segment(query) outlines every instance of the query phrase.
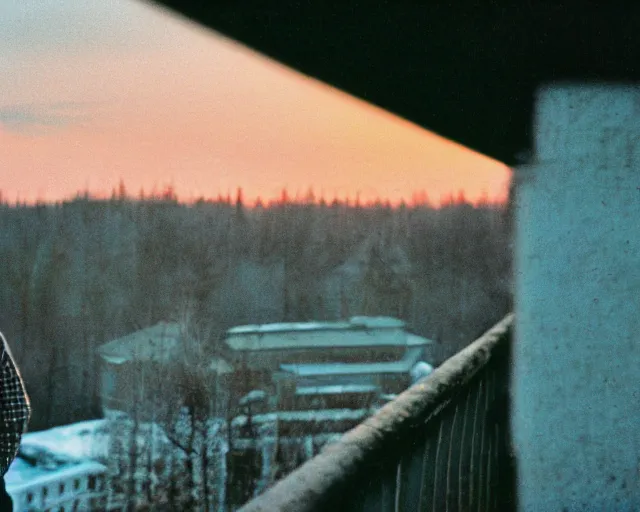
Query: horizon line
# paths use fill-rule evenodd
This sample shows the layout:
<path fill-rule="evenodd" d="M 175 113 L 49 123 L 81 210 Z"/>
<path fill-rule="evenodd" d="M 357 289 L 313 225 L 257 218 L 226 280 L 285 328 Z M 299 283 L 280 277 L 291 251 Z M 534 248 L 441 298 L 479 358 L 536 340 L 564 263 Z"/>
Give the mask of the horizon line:
<path fill-rule="evenodd" d="M 361 207 L 382 207 L 421 206 L 438 207 L 459 204 L 500 206 L 507 203 L 509 193 L 506 189 L 500 193 L 491 195 L 484 189 L 475 200 L 469 199 L 463 189 L 441 195 L 439 200 L 434 200 L 425 188 L 413 191 L 410 198 L 404 197 L 393 199 L 382 196 L 363 199 L 359 190 L 353 194 L 346 193 L 341 196 L 336 193 L 328 195 L 322 190 L 318 195 L 311 185 L 304 194 L 298 190 L 292 195 L 286 186 L 282 187 L 279 194 L 266 195 L 257 195 L 250 200 L 245 200 L 243 186 L 237 186 L 233 195 L 229 190 L 212 195 L 196 194 L 179 195 L 173 182 L 166 183 L 159 191 L 156 184 L 147 193 L 142 186 L 137 195 L 131 194 L 121 178 L 118 185 L 111 188 L 110 194 L 103 191 L 92 191 L 87 188 L 79 189 L 73 194 L 57 199 L 46 199 L 39 197 L 32 199 L 22 199 L 19 192 L 13 201 L 9 200 L 0 188 L 0 204 L 12 206 L 30 206 L 62 204 L 79 200 L 103 201 L 124 200 L 143 202 L 168 201 L 189 205 L 205 203 L 224 204 L 239 204 L 246 208 L 257 208 L 284 205 L 341 205 Z"/>

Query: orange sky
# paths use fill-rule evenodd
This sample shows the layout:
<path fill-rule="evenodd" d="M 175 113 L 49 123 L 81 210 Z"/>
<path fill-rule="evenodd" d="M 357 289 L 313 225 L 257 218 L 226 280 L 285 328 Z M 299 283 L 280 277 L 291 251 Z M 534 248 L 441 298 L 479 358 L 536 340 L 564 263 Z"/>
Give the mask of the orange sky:
<path fill-rule="evenodd" d="M 395 201 L 424 189 L 433 201 L 462 189 L 472 201 L 485 193 L 492 199 L 503 199 L 509 172 L 504 165 L 461 147 L 321 83 L 301 75 L 217 35 L 134 0 L 2 0 L 0 20 L 0 187 L 6 199 L 55 200 L 72 196 L 81 188 L 107 195 L 122 177 L 132 194 L 173 183 L 180 198 L 217 196 L 242 186 L 246 199 L 277 197 L 283 187 L 304 194 L 309 187 L 328 198 L 360 195 L 365 200 L 378 196 Z"/>

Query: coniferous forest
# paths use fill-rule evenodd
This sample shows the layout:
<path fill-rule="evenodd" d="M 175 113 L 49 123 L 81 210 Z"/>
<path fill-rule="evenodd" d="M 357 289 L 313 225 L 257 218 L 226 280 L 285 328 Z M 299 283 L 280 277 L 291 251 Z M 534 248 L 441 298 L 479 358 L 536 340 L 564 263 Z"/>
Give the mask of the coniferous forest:
<path fill-rule="evenodd" d="M 511 306 L 510 218 L 507 207 L 488 204 L 470 205 L 461 197 L 438 209 L 425 204 L 391 206 L 385 203 L 362 205 L 357 202 L 292 201 L 285 197 L 268 205 L 244 206 L 240 193 L 235 201 L 224 199 L 183 204 L 171 192 L 157 197 L 132 199 L 122 191 L 106 201 L 85 196 L 64 203 L 29 205 L 0 204 L 0 328 L 8 339 L 24 377 L 33 405 L 32 431 L 100 416 L 97 346 L 162 320 L 174 320 L 189 315 L 212 354 L 221 345 L 225 330 L 237 324 L 287 321 L 334 320 L 355 315 L 391 315 L 405 320 L 413 332 L 437 341 L 437 364 L 463 347 L 508 312 Z"/>

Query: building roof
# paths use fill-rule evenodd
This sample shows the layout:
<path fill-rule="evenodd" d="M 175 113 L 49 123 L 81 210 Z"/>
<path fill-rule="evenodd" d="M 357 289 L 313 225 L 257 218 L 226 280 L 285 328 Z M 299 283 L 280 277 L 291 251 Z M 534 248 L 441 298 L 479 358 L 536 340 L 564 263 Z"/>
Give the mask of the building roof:
<path fill-rule="evenodd" d="M 95 460 L 109 457 L 109 432 L 107 420 L 91 420 L 62 426 L 43 431 L 26 433 L 22 438 L 20 455 L 13 461 L 5 477 L 8 493 L 16 493 L 48 483 L 90 474 L 98 474 L 106 472 L 106 467 Z"/>
<path fill-rule="evenodd" d="M 132 361 L 144 361 L 167 362 L 172 360 L 176 357 L 179 347 L 179 340 L 181 329 L 179 324 L 162 322 L 153 326 L 135 332 L 107 343 L 99 347 L 98 351 L 102 358 L 113 364 L 120 364 Z"/>
<path fill-rule="evenodd" d="M 153 326 L 135 332 L 107 343 L 98 348 L 98 352 L 104 360 L 112 364 L 121 364 L 133 361 L 150 361 L 164 363 L 174 361 L 180 357 L 181 341 L 180 343 L 181 328 L 180 324 L 162 322 Z M 221 358 L 212 357 L 209 366 L 210 370 L 221 374 L 230 373 L 233 369 L 228 362 Z"/>
<path fill-rule="evenodd" d="M 345 384 L 347 385 L 308 386 L 303 386 L 296 389 L 295 394 L 301 396 L 329 395 L 333 395 L 351 393 L 357 393 L 362 394 L 379 392 L 378 386 L 368 385 Z"/>
<path fill-rule="evenodd" d="M 360 409 L 356 410 L 350 409 L 326 409 L 322 410 L 281 411 L 263 414 L 251 415 L 251 422 L 254 424 L 260 424 L 276 422 L 282 423 L 293 422 L 302 422 L 317 423 L 325 421 L 339 421 L 350 420 L 361 421 L 367 418 L 372 413 L 367 409 Z M 234 417 L 232 421 L 232 427 L 240 427 L 247 424 L 248 418 L 244 415 Z"/>
<path fill-rule="evenodd" d="M 369 330 L 370 329 L 378 330 L 387 329 L 404 329 L 405 323 L 401 320 L 390 317 L 374 317 L 356 316 L 347 321 L 329 322 L 282 323 L 272 323 L 268 324 L 236 326 L 227 331 L 228 336 L 252 334 L 262 334 L 319 331 Z"/>
<path fill-rule="evenodd" d="M 282 371 L 290 373 L 298 377 L 324 376 L 331 375 L 355 375 L 401 373 L 409 373 L 414 365 L 420 360 L 422 353 L 421 348 L 409 348 L 402 360 L 397 361 L 377 363 L 335 363 L 313 364 L 283 364 L 279 367 Z"/>
<path fill-rule="evenodd" d="M 87 460 L 75 462 L 62 463 L 56 468 L 48 469 L 37 465 L 33 465 L 20 458 L 16 458 L 12 463 L 10 468 L 5 476 L 6 486 L 8 493 L 13 495 L 29 489 L 38 488 L 45 485 L 75 478 L 80 478 L 89 475 L 104 474 L 107 470 L 106 466 L 94 460 Z"/>
<path fill-rule="evenodd" d="M 434 341 L 417 335 L 408 333 L 407 336 L 407 345 L 412 347 L 429 345 L 434 343 Z"/>
<path fill-rule="evenodd" d="M 402 346 L 425 346 L 433 341 L 405 332 L 405 322 L 391 317 L 352 317 L 349 321 L 332 322 L 282 323 L 238 326 L 228 330 L 225 342 L 233 351 L 245 351 L 311 348 L 332 348 Z M 361 334 L 366 333 L 366 339 L 362 335 L 352 338 L 349 334 Z M 312 338 L 304 335 L 317 334 Z M 317 336 L 318 332 L 325 335 Z"/>

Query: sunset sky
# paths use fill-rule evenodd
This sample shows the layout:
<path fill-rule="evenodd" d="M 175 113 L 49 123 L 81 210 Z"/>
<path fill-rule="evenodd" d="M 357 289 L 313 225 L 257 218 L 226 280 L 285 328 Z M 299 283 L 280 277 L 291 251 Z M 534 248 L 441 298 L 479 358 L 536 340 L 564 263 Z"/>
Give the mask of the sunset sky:
<path fill-rule="evenodd" d="M 0 5 L 0 188 L 6 200 L 57 200 L 74 196 L 80 189 L 107 196 L 122 178 L 131 194 L 136 196 L 142 186 L 148 193 L 172 183 L 180 198 L 213 197 L 242 188 L 247 199 L 274 198 L 286 187 L 291 195 L 304 194 L 309 188 L 328 199 L 360 196 L 364 201 L 378 196 L 395 201 L 424 189 L 436 204 L 442 196 L 463 190 L 471 201 L 486 193 L 491 200 L 504 198 L 509 172 L 505 165 L 466 149 L 326 85 L 306 77 L 214 33 L 147 4 L 133 0 L 1 0 Z"/>

